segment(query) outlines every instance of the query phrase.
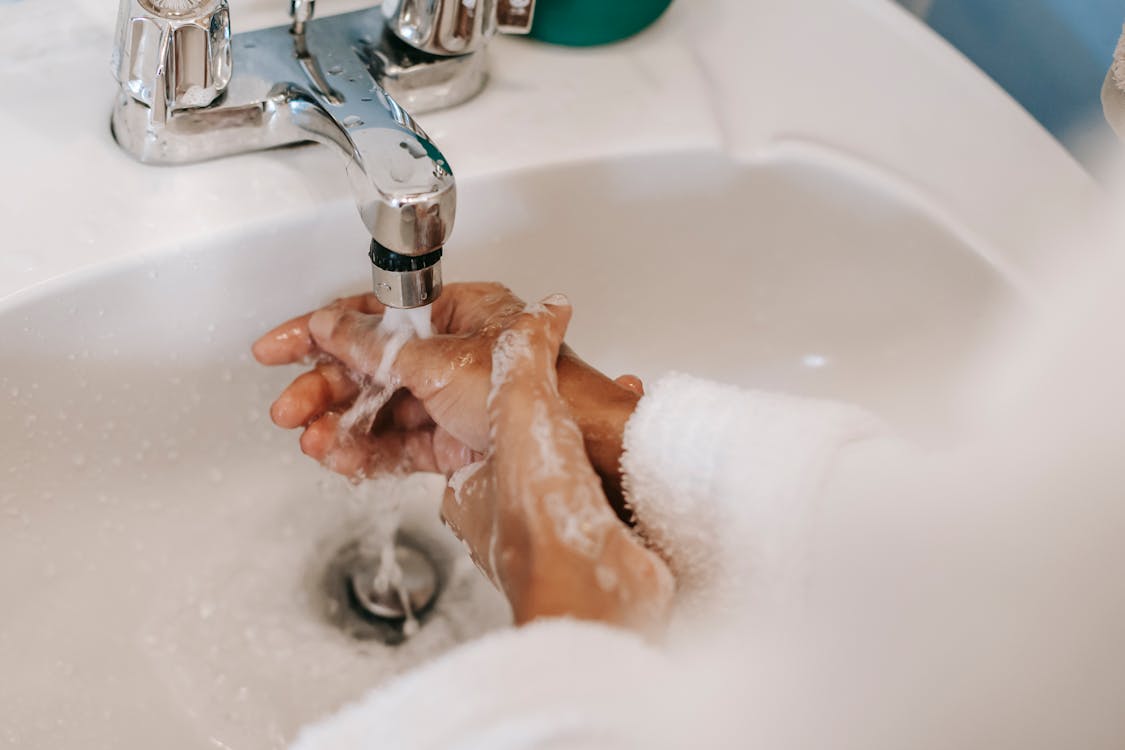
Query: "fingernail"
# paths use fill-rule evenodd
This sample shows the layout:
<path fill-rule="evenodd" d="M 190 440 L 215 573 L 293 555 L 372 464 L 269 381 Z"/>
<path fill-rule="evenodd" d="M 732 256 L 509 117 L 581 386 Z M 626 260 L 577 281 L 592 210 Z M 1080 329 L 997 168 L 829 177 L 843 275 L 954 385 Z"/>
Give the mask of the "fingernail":
<path fill-rule="evenodd" d="M 319 310 L 313 314 L 309 321 L 309 331 L 315 339 L 327 340 L 331 335 L 334 324 L 334 313 L 328 310 Z"/>
<path fill-rule="evenodd" d="M 565 294 L 557 293 L 544 298 L 540 304 L 563 307 L 570 307 L 571 304 L 568 298 Z"/>

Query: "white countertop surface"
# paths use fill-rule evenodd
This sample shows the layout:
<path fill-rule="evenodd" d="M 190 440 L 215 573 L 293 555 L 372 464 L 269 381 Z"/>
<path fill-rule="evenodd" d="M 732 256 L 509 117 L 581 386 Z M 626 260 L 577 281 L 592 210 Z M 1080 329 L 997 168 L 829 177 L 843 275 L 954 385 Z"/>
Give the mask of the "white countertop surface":
<path fill-rule="evenodd" d="M 491 49 L 491 82 L 483 94 L 465 105 L 418 118 L 449 159 L 463 191 L 482 175 L 564 161 L 658 151 L 723 150 L 742 160 L 769 157 L 796 145 L 823 151 L 895 182 L 1006 262 L 1034 275 L 1044 262 L 1035 247 L 1039 238 L 1060 222 L 1084 216 L 1101 195 L 1091 179 L 1056 142 L 994 84 L 921 24 L 887 0 L 680 0 L 657 25 L 632 40 L 598 49 L 566 49 L 520 39 L 498 38 Z M 0 205 L 0 300 L 60 276 L 105 263 L 192 244 L 228 230 L 309 213 L 351 198 L 342 167 L 327 149 L 308 147 L 258 153 L 193 166 L 153 167 L 134 163 L 114 145 L 107 122 L 115 84 L 108 67 L 116 5 L 108 0 L 0 0 L 0 92 L 0 145 L 4 198 Z M 284 0 L 231 0 L 234 31 L 284 22 Z M 321 12 L 362 8 L 355 0 L 320 3 Z"/>

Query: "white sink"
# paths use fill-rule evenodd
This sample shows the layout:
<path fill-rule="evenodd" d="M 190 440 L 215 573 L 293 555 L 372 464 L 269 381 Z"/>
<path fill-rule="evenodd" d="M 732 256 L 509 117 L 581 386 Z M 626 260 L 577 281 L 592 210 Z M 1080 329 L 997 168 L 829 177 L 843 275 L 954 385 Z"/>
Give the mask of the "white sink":
<path fill-rule="evenodd" d="M 0 153 L 9 192 L 0 212 L 0 608 L 0 743 L 31 747 L 257 749 L 283 746 L 297 728 L 426 657 L 507 622 L 507 609 L 436 520 L 441 480 L 424 478 L 397 491 L 411 496 L 403 526 L 426 547 L 446 578 L 435 609 L 415 639 L 397 647 L 353 639 L 330 621 L 321 581 L 332 556 L 364 523 L 366 512 L 267 419 L 269 401 L 296 372 L 259 368 L 247 355 L 252 340 L 277 322 L 369 284 L 365 237 L 339 164 L 321 149 L 290 149 L 169 170 L 135 165 L 118 151 L 106 127 L 114 83 L 105 68 L 113 25 L 113 3 L 67 0 L 52 5 L 0 2 L 1 84 L 9 95 L 0 116 Z M 421 120 L 453 162 L 459 183 L 458 223 L 444 262 L 447 280 L 503 280 L 528 299 L 563 290 L 576 306 L 569 342 L 597 367 L 650 379 L 673 368 L 739 384 L 858 401 L 910 435 L 940 440 L 963 409 L 962 373 L 1001 308 L 1027 300 L 1051 264 L 1034 240 L 1087 211 L 1097 196 L 1089 177 L 1013 101 L 889 0 L 694 0 L 675 3 L 660 24 L 627 43 L 580 51 L 504 39 L 494 43 L 490 86 L 474 101 Z M 239 0 L 233 12 L 240 31 L 285 9 L 272 0 Z"/>
<path fill-rule="evenodd" d="M 275 322 L 363 286 L 368 274 L 363 231 L 350 206 L 340 205 L 311 221 L 248 227 L 195 247 L 112 265 L 27 292 L 0 308 L 4 409 L 0 440 L 0 663 L 8 677 L 0 681 L 0 725 L 17 744 L 58 747 L 260 748 L 281 746 L 301 726 L 423 658 L 508 621 L 506 609 L 436 520 L 441 480 L 416 485 L 405 524 L 442 562 L 447 588 L 417 637 L 398 648 L 353 640 L 327 621 L 318 592 L 328 558 L 356 530 L 360 512 L 337 483 L 297 452 L 296 439 L 269 424 L 267 404 L 296 371 L 266 370 L 246 356 L 252 340 Z M 741 165 L 709 152 L 665 154 L 515 172 L 463 182 L 455 240 L 447 250 L 448 279 L 503 279 L 528 299 L 564 290 L 577 307 L 570 341 L 583 356 L 612 374 L 635 372 L 648 379 L 675 368 L 736 383 L 859 401 L 908 431 L 929 432 L 956 411 L 959 376 L 995 309 L 1019 295 L 1009 278 L 907 200 L 842 162 L 794 150 L 784 157 Z"/>

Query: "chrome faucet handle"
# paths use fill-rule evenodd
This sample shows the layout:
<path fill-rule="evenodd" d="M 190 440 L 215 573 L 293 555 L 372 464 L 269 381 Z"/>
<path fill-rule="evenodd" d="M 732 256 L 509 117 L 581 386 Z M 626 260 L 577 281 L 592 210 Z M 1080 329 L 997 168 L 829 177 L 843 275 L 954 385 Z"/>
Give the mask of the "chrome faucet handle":
<path fill-rule="evenodd" d="M 389 27 L 398 38 L 420 51 L 439 56 L 461 55 L 481 50 L 495 33 L 527 34 L 530 30 L 534 14 L 535 0 L 383 0 L 382 4 Z"/>
<path fill-rule="evenodd" d="M 292 30 L 294 34 L 304 34 L 306 22 L 312 20 L 315 9 L 315 0 L 290 0 L 290 15 L 293 21 L 292 26 Z"/>
<path fill-rule="evenodd" d="M 120 4 L 112 64 L 113 71 L 124 93 L 149 106 L 151 123 L 165 123 L 170 111 L 207 106 L 222 94 L 230 80 L 232 69 L 229 14 L 227 0 L 121 0 Z"/>

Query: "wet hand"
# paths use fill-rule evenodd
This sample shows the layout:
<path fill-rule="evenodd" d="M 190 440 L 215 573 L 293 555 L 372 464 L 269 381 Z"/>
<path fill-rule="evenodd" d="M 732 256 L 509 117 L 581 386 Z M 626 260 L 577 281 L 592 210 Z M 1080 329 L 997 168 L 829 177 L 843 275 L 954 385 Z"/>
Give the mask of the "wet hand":
<path fill-rule="evenodd" d="M 556 363 L 571 309 L 563 298 L 549 298 L 545 303 L 515 315 L 493 340 L 491 384 L 487 410 L 492 442 L 487 460 L 463 468 L 453 479 L 443 501 L 443 518 L 469 547 L 475 562 L 508 597 L 518 624 L 542 617 L 566 616 L 599 621 L 649 632 L 661 628 L 673 594 L 673 578 L 663 561 L 643 544 L 612 511 L 587 455 L 581 433 L 559 391 Z"/>
<path fill-rule="evenodd" d="M 497 337 L 525 307 L 523 302 L 500 284 L 450 284 L 432 308 L 434 335 L 431 339 L 411 339 L 404 344 L 386 373 L 394 387 L 403 389 L 381 413 L 371 433 L 354 440 L 342 440 L 338 426 L 340 416 L 355 401 L 361 379 L 378 373 L 391 338 L 378 327 L 384 308 L 371 294 L 348 298 L 280 325 L 255 342 L 252 353 L 262 364 L 279 365 L 320 359 L 313 369 L 297 378 L 270 407 L 272 420 L 282 428 L 303 428 L 301 450 L 349 477 L 391 471 L 436 471 L 448 474 L 478 458 L 488 444 L 486 401 L 491 384 L 492 347 Z M 623 426 L 640 396 L 639 380 L 627 376 L 616 383 L 590 367 L 564 347 L 559 359 L 560 389 L 579 422 L 592 460 L 605 480 L 620 510 L 618 467 Z"/>

